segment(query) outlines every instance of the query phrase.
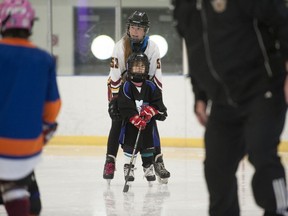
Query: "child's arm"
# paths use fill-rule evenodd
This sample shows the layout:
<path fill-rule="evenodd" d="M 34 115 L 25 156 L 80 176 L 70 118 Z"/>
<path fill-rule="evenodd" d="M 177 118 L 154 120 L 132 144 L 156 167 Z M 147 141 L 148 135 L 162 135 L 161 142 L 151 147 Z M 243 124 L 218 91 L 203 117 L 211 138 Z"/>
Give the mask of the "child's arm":
<path fill-rule="evenodd" d="M 147 83 L 150 89 L 150 97 L 149 106 L 144 107 L 140 114 L 141 117 L 142 115 L 147 122 L 152 118 L 154 117 L 156 120 L 160 120 L 163 121 L 166 119 L 167 115 L 167 109 L 163 102 L 162 93 L 162 91 L 157 88 L 156 88 L 155 84 L 148 81 L 147 82 Z"/>

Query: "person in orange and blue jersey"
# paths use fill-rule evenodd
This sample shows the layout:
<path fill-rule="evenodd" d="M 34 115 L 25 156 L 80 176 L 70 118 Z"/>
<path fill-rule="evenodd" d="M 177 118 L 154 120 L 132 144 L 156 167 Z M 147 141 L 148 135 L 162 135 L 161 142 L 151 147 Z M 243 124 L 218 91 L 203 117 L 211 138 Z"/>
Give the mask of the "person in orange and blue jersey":
<path fill-rule="evenodd" d="M 30 215 L 30 206 L 29 193 L 28 189 L 36 166 L 40 161 L 43 147 L 51 138 L 57 127 L 56 119 L 60 110 L 61 104 L 56 78 L 56 70 L 54 58 L 47 52 L 36 47 L 29 39 L 32 33 L 32 29 L 35 18 L 35 12 L 28 0 L 4 0 L 0 5 L 0 31 L 2 38 L 0 41 L 0 185 L 2 197 L 6 210 L 9 216 L 26 216 Z"/>

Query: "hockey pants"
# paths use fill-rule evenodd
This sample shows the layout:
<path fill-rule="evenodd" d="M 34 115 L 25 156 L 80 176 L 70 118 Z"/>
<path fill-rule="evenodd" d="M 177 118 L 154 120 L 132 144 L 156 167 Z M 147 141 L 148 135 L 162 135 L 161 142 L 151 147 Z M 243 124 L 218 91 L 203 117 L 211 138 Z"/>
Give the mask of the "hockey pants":
<path fill-rule="evenodd" d="M 118 152 L 119 146 L 119 139 L 121 131 L 122 123 L 122 121 L 119 121 L 115 120 L 117 121 L 112 121 L 112 122 L 108 138 L 107 147 L 107 155 L 112 155 L 116 157 Z M 155 155 L 159 154 L 161 153 L 160 140 L 158 129 L 156 124 L 154 132 L 154 139 Z"/>

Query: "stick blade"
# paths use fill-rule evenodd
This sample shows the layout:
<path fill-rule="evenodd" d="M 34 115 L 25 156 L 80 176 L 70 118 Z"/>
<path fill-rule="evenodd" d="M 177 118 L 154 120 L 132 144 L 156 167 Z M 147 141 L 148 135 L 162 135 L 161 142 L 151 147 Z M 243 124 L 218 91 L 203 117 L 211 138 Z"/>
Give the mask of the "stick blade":
<path fill-rule="evenodd" d="M 124 186 L 123 191 L 124 193 L 128 192 L 129 189 L 129 185 L 127 184 L 125 185 Z"/>

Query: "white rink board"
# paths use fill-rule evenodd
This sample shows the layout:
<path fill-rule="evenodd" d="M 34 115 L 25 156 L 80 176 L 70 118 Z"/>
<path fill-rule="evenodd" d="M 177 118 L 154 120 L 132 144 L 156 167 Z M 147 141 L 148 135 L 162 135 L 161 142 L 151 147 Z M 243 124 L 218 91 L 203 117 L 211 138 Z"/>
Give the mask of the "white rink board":
<path fill-rule="evenodd" d="M 62 109 L 58 119 L 59 127 L 56 135 L 65 136 L 107 136 L 110 128 L 110 118 L 107 111 L 108 110 L 107 93 L 107 76 L 59 76 L 58 79 L 59 88 L 62 100 Z M 163 122 L 158 123 L 160 134 L 162 138 L 203 138 L 203 128 L 197 121 L 193 113 L 194 96 L 193 96 L 191 88 L 190 80 L 184 76 L 177 75 L 179 76 L 163 76 L 163 92 L 164 102 L 168 110 L 168 118 Z M 283 141 L 288 141 L 288 129 L 286 124 L 282 137 Z"/>

